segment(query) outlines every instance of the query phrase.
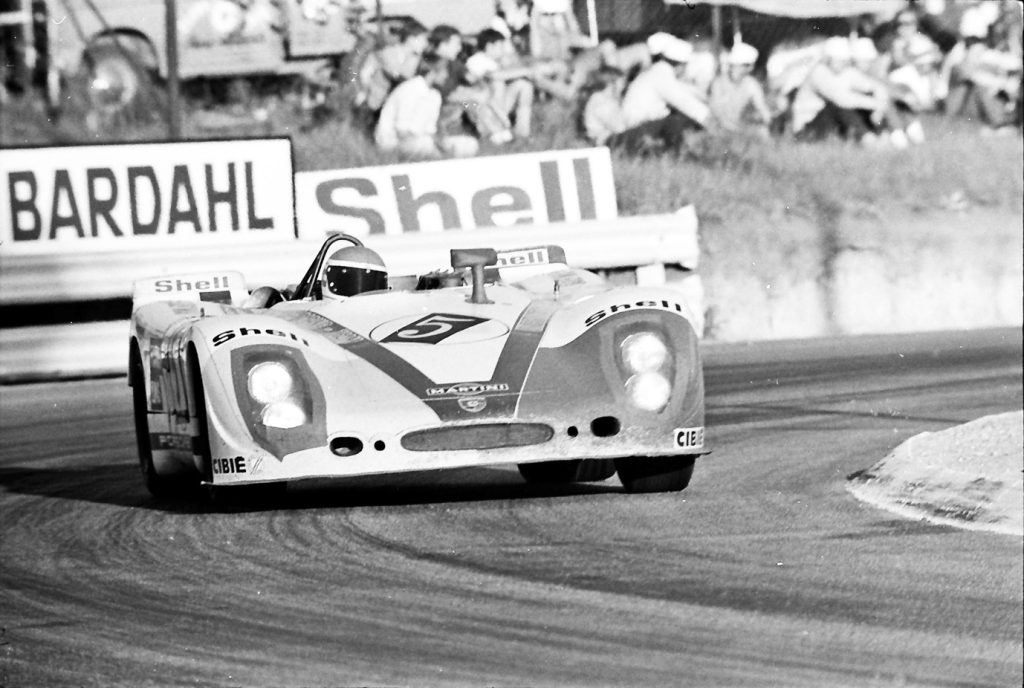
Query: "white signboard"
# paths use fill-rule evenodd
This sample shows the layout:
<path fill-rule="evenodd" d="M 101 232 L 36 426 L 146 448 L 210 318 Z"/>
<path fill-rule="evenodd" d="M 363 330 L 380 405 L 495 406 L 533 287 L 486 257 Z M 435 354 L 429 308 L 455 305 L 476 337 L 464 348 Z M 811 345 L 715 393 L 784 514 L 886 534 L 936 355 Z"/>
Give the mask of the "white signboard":
<path fill-rule="evenodd" d="M 374 167 L 298 173 L 295 180 L 297 217 L 300 237 L 313 238 L 329 231 L 342 231 L 358 236 L 406 233 L 614 219 L 618 216 L 610 156 L 607 148 L 595 148 L 413 163 Z"/>
<path fill-rule="evenodd" d="M 247 241 L 295 240 L 292 154 L 289 138 L 247 140 L 99 145 L 4 149 L 0 153 L 0 251 L 10 255 L 129 249 L 145 250 L 165 246 L 215 246 Z"/>

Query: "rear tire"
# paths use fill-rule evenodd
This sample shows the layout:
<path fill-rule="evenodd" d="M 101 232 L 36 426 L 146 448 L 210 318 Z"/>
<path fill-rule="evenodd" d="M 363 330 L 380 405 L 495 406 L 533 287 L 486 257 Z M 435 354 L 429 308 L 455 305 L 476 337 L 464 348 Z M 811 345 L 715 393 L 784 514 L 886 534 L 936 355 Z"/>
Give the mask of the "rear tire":
<path fill-rule="evenodd" d="M 533 484 L 545 483 L 597 482 L 610 478 L 615 472 L 614 461 L 605 459 L 583 460 L 572 460 L 552 461 L 522 464 L 518 464 L 519 472 L 526 482 Z"/>
<path fill-rule="evenodd" d="M 140 467 L 145 487 L 153 496 L 161 498 L 172 498 L 186 496 L 193 491 L 196 485 L 196 480 L 187 476 L 176 475 L 172 476 L 161 476 L 156 470 L 153 459 L 148 420 L 148 397 L 145 385 L 145 376 L 141 357 L 137 345 L 132 343 L 130 353 L 129 372 L 132 390 L 133 413 Z"/>
<path fill-rule="evenodd" d="M 616 469 L 626 493 L 674 492 L 684 490 L 690 482 L 694 469 L 696 456 L 682 456 L 680 457 L 639 457 L 614 460 Z"/>

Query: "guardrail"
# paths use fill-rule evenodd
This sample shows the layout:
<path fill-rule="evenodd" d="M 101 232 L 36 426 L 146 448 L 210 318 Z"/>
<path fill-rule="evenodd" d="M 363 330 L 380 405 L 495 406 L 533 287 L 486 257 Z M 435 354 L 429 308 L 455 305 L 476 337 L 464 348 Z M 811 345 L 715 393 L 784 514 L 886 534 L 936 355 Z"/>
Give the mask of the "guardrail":
<path fill-rule="evenodd" d="M 131 296 L 132 282 L 140 278 L 186 272 L 236 270 L 244 274 L 250 287 L 266 284 L 280 286 L 298 282 L 323 239 L 319 238 L 277 243 L 260 243 L 242 247 L 162 249 L 149 254 L 125 251 L 76 253 L 35 256 L 4 256 L 0 250 L 0 305 L 96 300 Z M 699 262 L 696 215 L 691 205 L 673 214 L 627 217 L 614 220 L 474 230 L 373 236 L 365 241 L 383 256 L 392 274 L 411 274 L 449 266 L 449 248 L 486 246 L 500 249 L 551 243 L 561 244 L 573 266 L 587 268 L 635 267 L 656 264 L 676 264 L 695 270 Z"/>
<path fill-rule="evenodd" d="M 673 214 L 627 217 L 617 220 L 430 233 L 374 236 L 366 242 L 383 256 L 392 274 L 414 274 L 448 266 L 450 248 L 489 247 L 500 249 L 552 243 L 563 246 L 571 266 L 593 269 L 638 268 L 638 282 L 649 284 L 664 281 L 664 265 L 676 265 L 694 271 L 700 263 L 696 213 L 691 205 Z M 0 252 L 0 305 L 71 303 L 131 296 L 132 281 L 145 277 L 209 270 L 237 270 L 243 273 L 250 288 L 263 285 L 284 286 L 298 282 L 321 243 L 320 239 L 304 239 L 286 243 L 262 244 L 229 249 L 172 249 L 146 255 L 128 251 L 40 256 L 5 256 Z M 127 321 L 0 329 L 0 382 L 60 377 L 116 374 L 124 370 L 126 358 Z M 686 290 L 699 295 L 699 286 L 690 285 Z"/>

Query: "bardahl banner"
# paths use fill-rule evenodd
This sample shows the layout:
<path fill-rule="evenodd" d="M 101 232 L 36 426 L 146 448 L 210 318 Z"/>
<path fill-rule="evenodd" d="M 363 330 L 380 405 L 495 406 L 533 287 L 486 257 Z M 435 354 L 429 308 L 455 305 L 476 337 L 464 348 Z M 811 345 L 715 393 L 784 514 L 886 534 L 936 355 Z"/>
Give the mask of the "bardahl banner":
<path fill-rule="evenodd" d="M 145 249 L 160 246 L 204 246 L 257 241 L 296 239 L 291 143 L 288 138 L 100 145 L 4 149 L 0 157 L 0 249 L 7 254 L 44 254 L 88 250 Z"/>
<path fill-rule="evenodd" d="M 386 166 L 297 173 L 295 181 L 299 232 L 306 239 L 331 231 L 342 231 L 359 236 L 582 221 L 616 219 L 617 208 L 610 154 L 606 147 L 390 165 Z"/>

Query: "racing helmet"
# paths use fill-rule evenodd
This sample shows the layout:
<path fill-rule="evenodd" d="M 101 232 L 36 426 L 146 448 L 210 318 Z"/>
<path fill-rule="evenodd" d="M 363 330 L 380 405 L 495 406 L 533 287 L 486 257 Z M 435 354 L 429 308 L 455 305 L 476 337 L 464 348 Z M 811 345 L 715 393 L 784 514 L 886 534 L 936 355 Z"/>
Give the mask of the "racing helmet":
<path fill-rule="evenodd" d="M 322 277 L 322 297 L 327 298 L 343 298 L 371 291 L 388 289 L 388 277 L 386 268 L 380 256 L 374 251 L 362 246 L 348 246 L 334 252 L 328 259 Z"/>

